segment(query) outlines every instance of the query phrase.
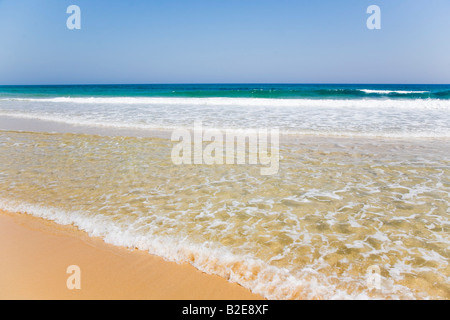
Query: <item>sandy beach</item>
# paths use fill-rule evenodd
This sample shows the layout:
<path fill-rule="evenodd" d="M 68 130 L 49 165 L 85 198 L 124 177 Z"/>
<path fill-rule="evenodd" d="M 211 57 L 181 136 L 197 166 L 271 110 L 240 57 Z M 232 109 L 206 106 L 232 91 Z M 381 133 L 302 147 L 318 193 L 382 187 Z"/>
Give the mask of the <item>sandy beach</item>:
<path fill-rule="evenodd" d="M 217 276 L 204 274 L 188 264 L 177 264 L 144 252 L 110 245 L 97 238 L 90 237 L 85 233 L 72 226 L 64 226 L 39 218 L 23 214 L 4 212 L 0 211 L 0 299 L 172 299 L 176 300 L 193 299 L 211 299 L 215 300 L 242 299 L 262 299 L 261 296 L 253 294 L 248 290 Z M 71 275 L 66 272 L 69 265 L 78 265 L 81 271 L 81 289 L 68 290 L 66 283 Z"/>

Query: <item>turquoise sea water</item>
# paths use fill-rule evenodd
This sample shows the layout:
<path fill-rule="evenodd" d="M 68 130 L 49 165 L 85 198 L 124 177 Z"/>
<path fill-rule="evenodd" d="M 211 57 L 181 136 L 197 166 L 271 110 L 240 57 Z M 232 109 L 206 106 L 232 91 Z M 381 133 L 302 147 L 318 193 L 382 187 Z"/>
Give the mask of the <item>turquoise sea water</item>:
<path fill-rule="evenodd" d="M 413 85 L 379 84 L 272 84 L 148 84 L 144 85 L 70 85 L 48 86 L 0 86 L 0 97 L 57 97 L 61 96 L 80 97 L 117 97 L 121 96 L 134 97 L 218 97 L 251 98 L 294 99 L 306 98 L 311 99 L 351 99 L 374 98 L 413 99 L 450 99 L 450 85 Z"/>

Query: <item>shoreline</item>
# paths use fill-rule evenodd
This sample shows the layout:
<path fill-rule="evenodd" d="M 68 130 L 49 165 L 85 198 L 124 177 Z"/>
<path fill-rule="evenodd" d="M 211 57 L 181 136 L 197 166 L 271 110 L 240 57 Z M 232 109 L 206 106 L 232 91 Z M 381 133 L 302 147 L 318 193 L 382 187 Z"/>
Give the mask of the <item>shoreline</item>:
<path fill-rule="evenodd" d="M 114 299 L 123 300 L 133 299 L 166 300 L 259 300 L 264 298 L 239 285 L 217 276 L 204 273 L 189 264 L 179 264 L 167 261 L 162 258 L 140 250 L 134 250 L 105 243 L 102 239 L 91 237 L 75 227 L 60 225 L 54 222 L 22 213 L 13 213 L 0 210 L 0 274 L 0 300 L 33 300 L 37 299 L 50 300 L 69 300 L 73 299 L 104 300 Z M 68 290 L 66 283 L 71 274 L 65 273 L 70 265 L 76 265 L 80 267 L 81 274 L 80 279 L 81 289 Z"/>
<path fill-rule="evenodd" d="M 107 137 L 120 137 L 153 138 L 171 140 L 171 135 L 175 128 L 137 128 L 115 127 L 108 127 L 99 125 L 77 124 L 32 118 L 22 118 L 12 115 L 0 115 L 0 132 L 13 132 L 28 133 L 88 135 Z M 449 143 L 450 137 L 446 136 L 411 136 L 385 135 L 378 135 L 352 133 L 350 132 L 339 134 L 304 132 L 289 132 L 285 131 L 279 133 L 280 143 L 291 143 L 299 141 L 322 141 L 331 140 L 339 142 L 354 141 L 362 143 L 373 142 L 377 143 L 381 141 L 398 143 L 411 142 L 421 143 L 440 142 Z M 185 127 L 188 131 L 192 133 L 194 123 Z M 216 129 L 225 133 L 227 128 Z M 214 129 L 205 125 L 204 130 Z"/>

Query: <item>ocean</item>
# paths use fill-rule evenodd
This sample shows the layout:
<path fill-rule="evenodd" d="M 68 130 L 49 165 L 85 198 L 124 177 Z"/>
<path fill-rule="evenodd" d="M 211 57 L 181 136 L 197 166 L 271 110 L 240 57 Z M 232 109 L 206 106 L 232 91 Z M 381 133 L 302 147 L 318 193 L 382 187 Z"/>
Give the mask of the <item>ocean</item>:
<path fill-rule="evenodd" d="M 186 262 L 207 273 L 218 275 L 271 299 L 450 299 L 449 245 L 450 241 L 450 85 L 219 84 L 161 85 L 0 86 L 0 209 L 26 213 L 65 224 L 71 224 L 112 244 L 140 249 L 176 262 Z M 171 132 L 180 129 L 191 130 L 197 120 L 205 127 L 216 130 L 278 129 L 280 133 L 279 170 L 273 175 L 261 176 L 259 164 L 174 164 L 170 155 L 176 142 L 170 140 Z"/>
<path fill-rule="evenodd" d="M 194 120 L 201 119 L 205 125 L 215 128 L 256 128 L 278 126 L 281 132 L 292 134 L 305 134 L 333 136 L 442 137 L 450 137 L 449 125 L 450 86 L 438 85 L 245 85 L 109 85 L 107 86 L 26 86 L 0 87 L 0 116 L 8 116 L 17 118 L 46 120 L 59 123 L 100 127 L 142 129 L 173 129 L 179 127 L 192 127 Z"/>

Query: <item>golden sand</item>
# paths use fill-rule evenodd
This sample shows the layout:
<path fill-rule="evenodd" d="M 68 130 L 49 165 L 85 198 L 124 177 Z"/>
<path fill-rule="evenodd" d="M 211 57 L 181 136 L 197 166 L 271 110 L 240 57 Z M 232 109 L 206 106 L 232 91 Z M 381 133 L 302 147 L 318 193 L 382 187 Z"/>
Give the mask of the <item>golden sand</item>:
<path fill-rule="evenodd" d="M 193 299 L 263 299 L 258 295 L 252 294 L 249 290 L 219 277 L 203 273 L 188 264 L 177 264 L 138 250 L 132 250 L 107 244 L 100 239 L 90 237 L 85 233 L 71 226 L 62 226 L 50 221 L 24 214 L 0 212 L 0 299 L 172 299 L 176 300 Z M 67 289 L 67 280 L 71 275 L 66 272 L 69 265 L 76 265 L 80 267 L 81 273 L 80 277 L 81 289 Z"/>

